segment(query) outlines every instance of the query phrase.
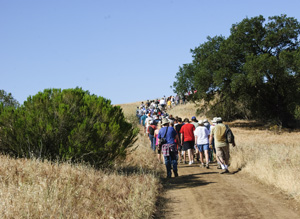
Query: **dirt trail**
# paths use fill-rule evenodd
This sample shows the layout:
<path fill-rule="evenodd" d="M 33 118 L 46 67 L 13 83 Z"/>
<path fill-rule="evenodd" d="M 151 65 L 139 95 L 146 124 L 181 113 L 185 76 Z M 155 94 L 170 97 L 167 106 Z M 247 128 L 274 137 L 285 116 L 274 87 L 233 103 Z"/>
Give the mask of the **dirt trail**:
<path fill-rule="evenodd" d="M 210 169 L 202 168 L 197 163 L 190 166 L 186 164 L 179 164 L 179 178 L 164 179 L 164 185 L 166 193 L 162 199 L 166 204 L 160 218 L 203 218 L 207 219 L 212 218 L 224 218 L 228 219 L 243 218 L 268 218 L 272 219 L 279 218 L 287 218 L 291 219 L 296 218 L 300 218 L 300 209 L 298 204 L 284 195 L 274 189 L 262 185 L 254 181 L 241 172 L 233 172 L 230 174 L 219 174 L 220 170 L 217 169 L 215 164 L 212 164 Z"/>

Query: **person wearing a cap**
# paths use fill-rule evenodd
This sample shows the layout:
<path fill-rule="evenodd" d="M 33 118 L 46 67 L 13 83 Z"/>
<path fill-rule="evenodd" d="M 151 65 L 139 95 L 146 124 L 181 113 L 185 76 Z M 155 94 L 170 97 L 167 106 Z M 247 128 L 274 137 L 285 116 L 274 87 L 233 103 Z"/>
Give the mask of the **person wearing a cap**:
<path fill-rule="evenodd" d="M 229 153 L 229 143 L 227 143 L 225 134 L 226 130 L 226 126 L 222 123 L 222 119 L 221 117 L 217 117 L 216 120 L 216 125 L 211 131 L 209 141 L 210 145 L 212 145 L 212 143 L 213 139 L 214 139 L 216 151 L 216 157 L 221 166 L 221 167 L 224 171 L 220 173 L 222 174 L 225 173 L 229 173 L 228 167 L 229 163 L 230 154 Z"/>
<path fill-rule="evenodd" d="M 204 119 L 203 122 L 204 126 L 209 130 L 210 130 L 210 122 L 209 124 L 208 119 Z"/>
<path fill-rule="evenodd" d="M 194 115 L 191 119 L 191 125 L 192 123 L 195 127 L 195 129 L 199 126 L 198 122 L 195 116 Z"/>
<path fill-rule="evenodd" d="M 199 120 L 199 125 L 196 129 L 194 133 L 195 137 L 195 146 L 197 146 L 199 151 L 200 156 L 201 166 L 205 166 L 208 170 L 209 166 L 209 158 L 208 154 L 209 146 L 209 138 L 210 134 L 208 129 L 204 126 L 204 122 L 203 120 Z M 206 164 L 204 164 L 203 157 L 203 151 L 205 155 Z"/>
<path fill-rule="evenodd" d="M 185 156 L 185 151 L 188 151 L 189 162 L 189 166 L 190 165 L 194 163 L 194 157 L 193 153 L 194 149 L 194 139 L 195 141 L 194 134 L 195 127 L 193 124 L 189 123 L 189 119 L 185 117 L 184 122 L 185 124 L 181 127 L 180 131 L 181 135 L 181 143 L 183 144 L 184 158 L 183 156 L 184 163 L 186 163 Z"/>
<path fill-rule="evenodd" d="M 174 128 L 170 126 L 169 125 L 169 120 L 166 118 L 162 118 L 162 123 L 163 127 L 160 129 L 158 134 L 159 144 L 161 144 L 162 149 L 162 153 L 164 157 L 166 167 L 167 171 L 167 178 L 171 178 L 172 173 L 171 170 L 171 165 L 173 168 L 174 176 L 178 178 L 177 159 L 177 148 L 175 142 L 175 138 L 177 142 L 179 142 L 178 135 Z M 162 138 L 166 138 L 166 143 L 164 144 L 161 143 Z"/>

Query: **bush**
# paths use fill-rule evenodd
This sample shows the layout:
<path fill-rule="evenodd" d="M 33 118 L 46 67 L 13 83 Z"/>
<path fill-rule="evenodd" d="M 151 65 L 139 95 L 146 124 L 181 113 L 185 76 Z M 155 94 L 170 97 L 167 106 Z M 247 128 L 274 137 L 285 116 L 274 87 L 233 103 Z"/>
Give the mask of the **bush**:
<path fill-rule="evenodd" d="M 127 148 L 132 146 L 136 140 L 137 130 L 129 123 L 125 119 L 122 110 L 119 106 L 112 106 L 110 100 L 90 94 L 80 88 L 62 90 L 60 89 L 47 89 L 32 97 L 31 96 L 25 101 L 23 105 L 16 109 L 8 107 L 2 107 L 0 118 L 0 150 L 4 153 L 18 157 L 34 157 L 52 160 L 70 160 L 74 162 L 82 161 L 90 163 L 96 166 L 105 166 L 111 164 L 114 159 L 125 157 Z"/>

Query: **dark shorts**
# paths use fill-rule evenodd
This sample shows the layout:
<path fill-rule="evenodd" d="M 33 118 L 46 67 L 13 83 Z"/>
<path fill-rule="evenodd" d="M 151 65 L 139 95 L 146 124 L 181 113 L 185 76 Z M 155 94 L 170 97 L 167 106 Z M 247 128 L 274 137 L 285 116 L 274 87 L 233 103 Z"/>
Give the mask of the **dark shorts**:
<path fill-rule="evenodd" d="M 194 149 L 194 141 L 187 141 L 183 143 L 183 151 L 186 151 L 190 149 Z"/>

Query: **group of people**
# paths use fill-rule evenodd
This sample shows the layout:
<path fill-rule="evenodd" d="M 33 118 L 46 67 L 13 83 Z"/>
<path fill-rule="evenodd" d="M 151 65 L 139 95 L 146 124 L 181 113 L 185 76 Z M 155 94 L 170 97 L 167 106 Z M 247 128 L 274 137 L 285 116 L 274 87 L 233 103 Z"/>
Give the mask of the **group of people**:
<path fill-rule="evenodd" d="M 170 115 L 161 107 L 157 106 L 155 107 L 142 103 L 137 110 L 137 116 L 140 123 L 144 128 L 145 135 L 148 136 L 152 150 L 157 152 L 158 162 L 161 162 L 161 156 L 162 154 L 167 171 L 167 178 L 171 178 L 172 174 L 172 168 L 175 177 L 178 177 L 178 162 L 191 165 L 195 164 L 195 159 L 199 162 L 201 167 L 210 168 L 209 163 L 213 161 L 213 155 L 214 153 L 218 164 L 218 168 L 223 170 L 220 174 L 229 173 L 228 167 L 230 154 L 229 151 L 229 144 L 226 135 L 230 129 L 228 126 L 223 124 L 222 118 L 216 117 L 209 123 L 208 119 L 198 120 L 193 116 L 190 121 L 187 117 L 183 120 L 179 117 L 174 117 Z M 231 145 L 235 146 L 234 139 Z"/>

